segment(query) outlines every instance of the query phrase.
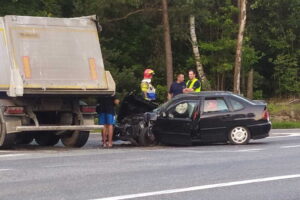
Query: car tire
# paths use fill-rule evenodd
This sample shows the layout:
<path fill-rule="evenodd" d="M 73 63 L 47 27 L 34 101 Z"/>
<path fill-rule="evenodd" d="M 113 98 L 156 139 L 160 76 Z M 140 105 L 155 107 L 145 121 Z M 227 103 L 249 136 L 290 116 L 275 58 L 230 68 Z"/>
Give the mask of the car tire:
<path fill-rule="evenodd" d="M 146 128 L 142 128 L 139 135 L 139 145 L 142 146 L 151 146 L 155 144 L 156 143 L 154 135 L 151 133 L 151 129 L 148 127 L 144 127 Z"/>
<path fill-rule="evenodd" d="M 229 133 L 228 138 L 230 143 L 236 145 L 243 145 L 248 143 L 251 137 L 250 132 L 246 127 L 241 126 L 237 126 L 237 127 L 232 128 L 230 132 Z"/>
<path fill-rule="evenodd" d="M 35 139 L 36 143 L 41 146 L 52 146 L 56 145 L 59 141 L 59 139 L 60 139 L 58 135 L 55 135 L 55 132 L 51 131 L 47 132 L 45 132 L 36 134 Z"/>
<path fill-rule="evenodd" d="M 83 146 L 87 143 L 89 136 L 89 131 L 73 131 L 69 133 L 63 136 L 62 135 L 61 141 L 64 145 L 64 146 L 68 147 L 79 148 Z"/>

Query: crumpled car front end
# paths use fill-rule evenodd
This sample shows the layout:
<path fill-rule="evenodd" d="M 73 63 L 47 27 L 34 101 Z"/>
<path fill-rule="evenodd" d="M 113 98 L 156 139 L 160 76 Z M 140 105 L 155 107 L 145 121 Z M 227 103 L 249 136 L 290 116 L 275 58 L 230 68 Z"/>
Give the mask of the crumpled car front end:
<path fill-rule="evenodd" d="M 117 123 L 115 126 L 114 136 L 114 140 L 118 140 L 129 141 L 133 144 L 137 145 L 146 146 L 150 145 L 154 143 L 155 139 L 151 131 L 152 125 L 156 118 L 156 112 L 152 112 L 159 106 L 155 103 L 144 99 L 142 97 L 134 94 L 128 94 L 124 99 L 120 107 L 119 114 L 117 118 Z"/>

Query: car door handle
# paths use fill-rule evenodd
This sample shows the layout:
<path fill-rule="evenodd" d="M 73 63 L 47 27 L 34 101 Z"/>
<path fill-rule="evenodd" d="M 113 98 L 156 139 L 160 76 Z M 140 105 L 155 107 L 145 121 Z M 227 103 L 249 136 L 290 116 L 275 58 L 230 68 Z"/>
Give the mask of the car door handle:
<path fill-rule="evenodd" d="M 224 119 L 226 119 L 230 117 L 232 115 L 228 114 L 221 117 Z"/>
<path fill-rule="evenodd" d="M 252 118 L 250 117 L 255 117 L 254 113 L 249 113 L 248 112 L 247 117 Z"/>

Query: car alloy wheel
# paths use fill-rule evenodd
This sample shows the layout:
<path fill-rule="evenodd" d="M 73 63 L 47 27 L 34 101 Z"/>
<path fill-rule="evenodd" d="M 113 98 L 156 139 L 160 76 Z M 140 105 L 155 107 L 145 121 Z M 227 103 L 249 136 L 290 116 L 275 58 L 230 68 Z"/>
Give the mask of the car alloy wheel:
<path fill-rule="evenodd" d="M 250 134 L 247 128 L 243 127 L 236 127 L 232 129 L 229 134 L 229 139 L 232 144 L 247 144 L 250 138 Z"/>

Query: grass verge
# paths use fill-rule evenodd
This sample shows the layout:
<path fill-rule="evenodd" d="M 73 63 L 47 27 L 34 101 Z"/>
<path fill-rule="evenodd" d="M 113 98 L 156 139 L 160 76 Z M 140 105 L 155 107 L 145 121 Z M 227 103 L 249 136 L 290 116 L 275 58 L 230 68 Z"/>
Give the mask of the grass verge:
<path fill-rule="evenodd" d="M 300 128 L 300 121 L 292 122 L 286 121 L 288 122 L 272 122 L 272 128 L 275 129 L 289 129 L 296 128 Z"/>

